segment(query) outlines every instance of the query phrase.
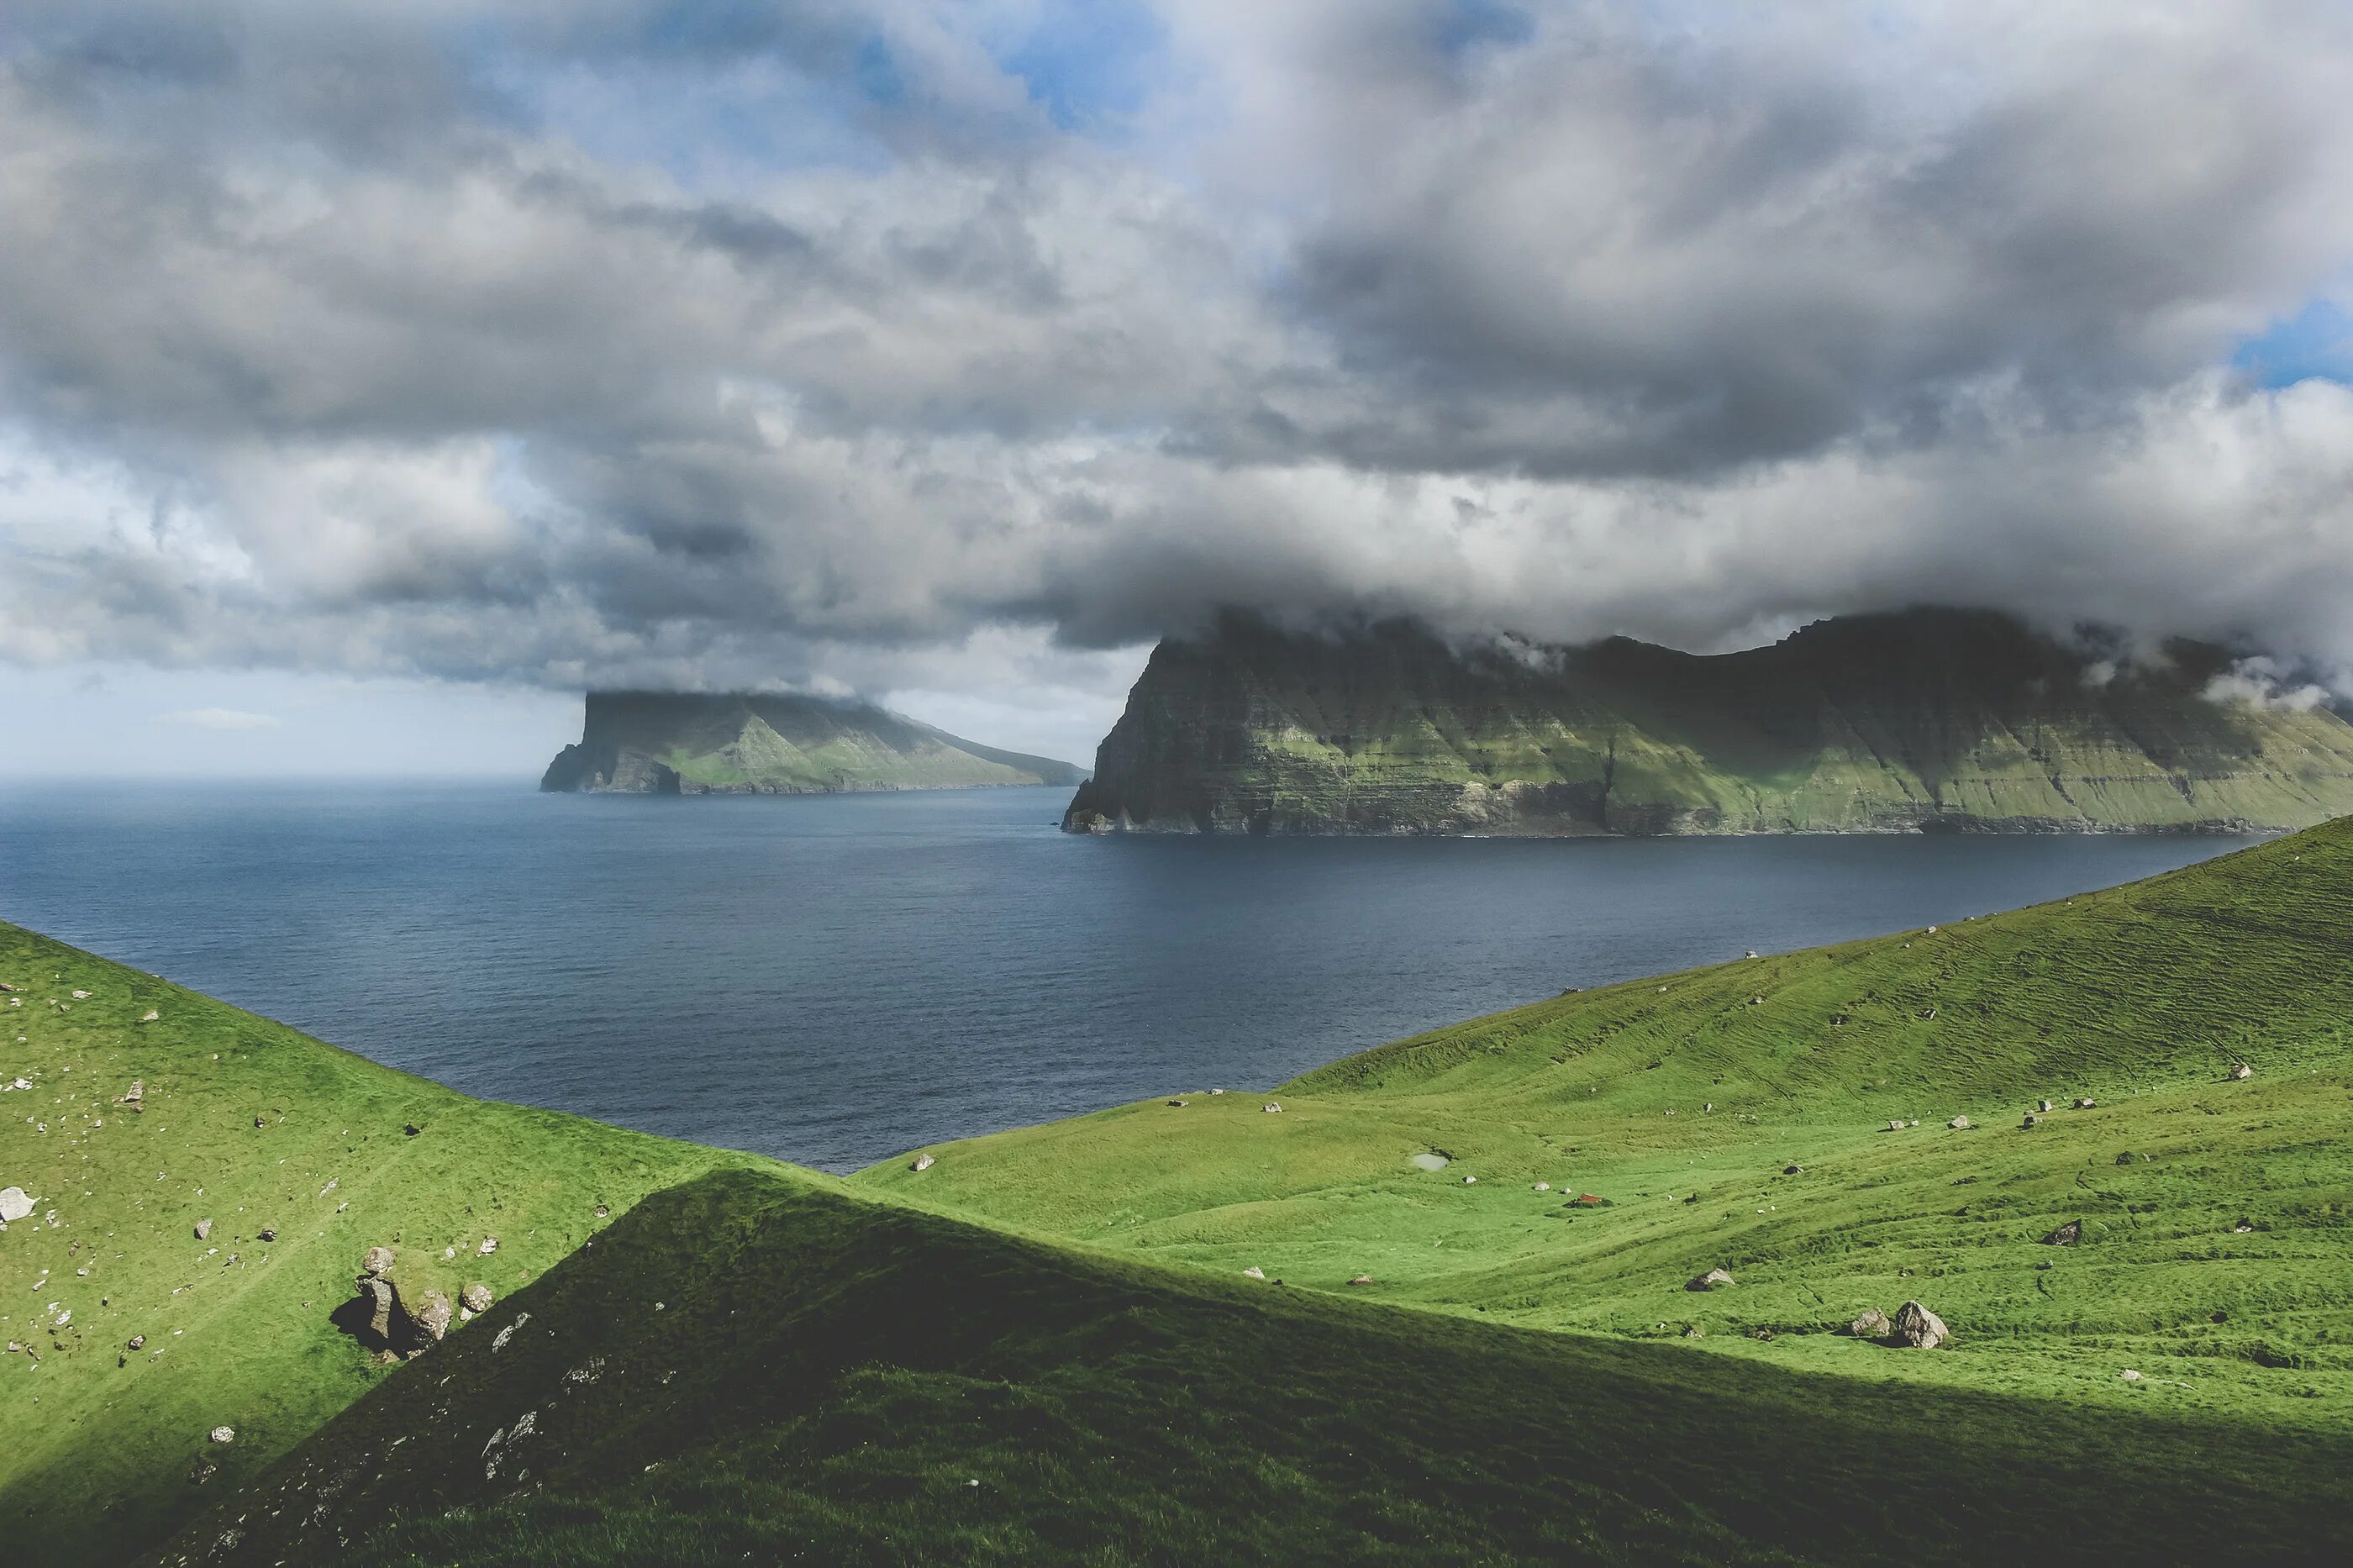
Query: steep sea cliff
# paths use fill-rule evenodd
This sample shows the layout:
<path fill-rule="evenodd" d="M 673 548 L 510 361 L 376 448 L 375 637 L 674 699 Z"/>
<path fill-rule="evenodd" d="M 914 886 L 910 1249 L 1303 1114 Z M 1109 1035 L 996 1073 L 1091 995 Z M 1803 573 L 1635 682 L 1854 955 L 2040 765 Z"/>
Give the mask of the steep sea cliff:
<path fill-rule="evenodd" d="M 2225 649 L 2182 641 L 2134 662 L 2100 659 L 1991 612 L 1926 609 L 1819 622 L 1768 647 L 1704 657 L 1620 638 L 1577 647 L 1502 642 L 1459 649 L 1419 626 L 1391 622 L 1334 637 L 1291 633 L 1230 615 L 1202 637 L 1162 643 L 1064 818 L 1071 831 L 1560 835 L 1920 831 L 2134 831 L 2297 828 L 2353 809 L 2353 726 L 2325 705 L 2255 702 L 2215 693 L 2233 662 Z"/>

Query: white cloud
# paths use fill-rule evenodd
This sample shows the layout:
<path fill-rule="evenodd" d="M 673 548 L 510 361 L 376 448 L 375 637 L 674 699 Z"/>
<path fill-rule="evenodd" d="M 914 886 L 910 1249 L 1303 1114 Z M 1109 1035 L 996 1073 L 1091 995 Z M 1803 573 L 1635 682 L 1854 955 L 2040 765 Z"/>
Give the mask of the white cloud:
<path fill-rule="evenodd" d="M 280 728 L 282 721 L 273 715 L 217 707 L 208 707 L 175 711 L 156 716 L 158 723 L 213 731 L 251 731 Z"/>

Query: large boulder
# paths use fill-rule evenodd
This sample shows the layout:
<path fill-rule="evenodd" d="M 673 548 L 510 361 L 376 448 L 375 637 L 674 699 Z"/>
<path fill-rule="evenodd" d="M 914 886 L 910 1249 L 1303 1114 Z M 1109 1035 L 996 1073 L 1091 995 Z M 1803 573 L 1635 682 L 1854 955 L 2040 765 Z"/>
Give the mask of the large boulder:
<path fill-rule="evenodd" d="M 1893 1337 L 1898 1343 L 1916 1348 L 1936 1348 L 1950 1340 L 1949 1331 L 1939 1317 L 1915 1300 L 1903 1303 L 1894 1321 Z"/>
<path fill-rule="evenodd" d="M 1880 1340 L 1889 1337 L 1893 1331 L 1891 1321 L 1883 1311 L 1874 1307 L 1864 1310 L 1849 1325 L 1848 1331 L 1852 1336 L 1860 1339 Z"/>
<path fill-rule="evenodd" d="M 1726 1269 L 1716 1268 L 1686 1282 L 1685 1289 L 1690 1291 L 1704 1292 L 1736 1284 L 1734 1278 Z"/>
<path fill-rule="evenodd" d="M 34 1204 L 20 1187 L 11 1186 L 0 1190 L 0 1223 L 13 1223 L 29 1216 L 34 1211 Z"/>
<path fill-rule="evenodd" d="M 389 1344 L 394 1330 L 395 1315 L 398 1303 L 396 1292 L 389 1281 L 371 1274 L 359 1278 L 358 1286 L 361 1299 L 367 1306 L 364 1338 L 371 1340 L 375 1347 Z"/>
<path fill-rule="evenodd" d="M 2049 1246 L 2072 1247 L 2079 1244 L 2082 1237 L 2082 1220 L 2077 1219 L 2067 1222 L 2041 1238 L 2041 1244 Z"/>
<path fill-rule="evenodd" d="M 454 1309 L 448 1297 L 441 1291 L 427 1291 L 418 1304 L 408 1310 L 413 1339 L 420 1342 L 427 1341 L 437 1342 L 443 1339 L 454 1320 Z"/>
<path fill-rule="evenodd" d="M 467 1310 L 478 1314 L 488 1310 L 493 1302 L 493 1294 L 488 1286 L 480 1282 L 470 1282 L 464 1287 L 460 1294 L 460 1303 Z"/>
<path fill-rule="evenodd" d="M 364 1258 L 363 1268 L 366 1275 L 379 1277 L 388 1274 L 393 1268 L 396 1260 L 393 1249 L 388 1247 L 379 1245 L 368 1248 Z"/>

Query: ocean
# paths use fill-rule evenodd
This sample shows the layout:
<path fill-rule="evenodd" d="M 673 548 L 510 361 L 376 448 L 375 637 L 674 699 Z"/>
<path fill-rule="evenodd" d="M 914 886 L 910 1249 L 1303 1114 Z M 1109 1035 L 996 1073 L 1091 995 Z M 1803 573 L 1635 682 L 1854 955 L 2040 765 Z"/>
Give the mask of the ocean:
<path fill-rule="evenodd" d="M 2214 837 L 1894 837 L 1570 840 L 1087 838 L 1056 830 L 1068 791 L 1027 789 L 734 799 L 545 795 L 509 784 L 0 784 L 0 917 L 169 978 L 461 1090 L 845 1172 L 910 1148 L 1169 1092 L 1261 1089 L 1340 1055 L 1505 1006 L 1642 974 L 1989 912 L 2146 876 L 2246 843 Z"/>

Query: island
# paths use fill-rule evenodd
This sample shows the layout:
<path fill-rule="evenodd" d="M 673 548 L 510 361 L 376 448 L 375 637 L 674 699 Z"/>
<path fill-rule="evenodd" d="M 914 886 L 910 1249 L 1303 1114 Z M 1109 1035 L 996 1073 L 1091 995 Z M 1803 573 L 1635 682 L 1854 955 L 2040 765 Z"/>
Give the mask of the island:
<path fill-rule="evenodd" d="M 702 694 L 647 691 L 592 691 L 586 695 L 583 739 L 563 749 L 542 777 L 542 791 L 670 795 L 792 795 L 1022 785 L 1072 785 L 1084 778 L 1084 770 L 1062 762 L 985 746 L 868 702 L 798 694 Z"/>

